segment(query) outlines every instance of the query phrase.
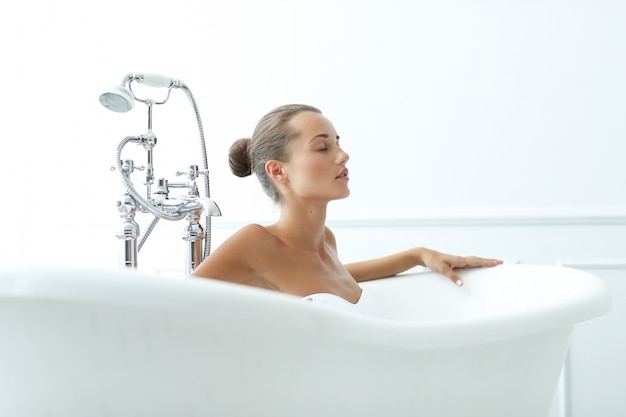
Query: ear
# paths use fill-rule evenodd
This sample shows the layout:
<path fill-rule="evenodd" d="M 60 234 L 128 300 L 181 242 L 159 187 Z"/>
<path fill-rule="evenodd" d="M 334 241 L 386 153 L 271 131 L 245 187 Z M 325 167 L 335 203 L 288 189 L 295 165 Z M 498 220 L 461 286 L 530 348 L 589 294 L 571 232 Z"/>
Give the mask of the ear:
<path fill-rule="evenodd" d="M 272 160 L 268 160 L 265 165 L 265 170 L 268 176 L 274 181 L 278 183 L 282 183 L 286 181 L 287 177 L 282 165 L 281 161 Z"/>

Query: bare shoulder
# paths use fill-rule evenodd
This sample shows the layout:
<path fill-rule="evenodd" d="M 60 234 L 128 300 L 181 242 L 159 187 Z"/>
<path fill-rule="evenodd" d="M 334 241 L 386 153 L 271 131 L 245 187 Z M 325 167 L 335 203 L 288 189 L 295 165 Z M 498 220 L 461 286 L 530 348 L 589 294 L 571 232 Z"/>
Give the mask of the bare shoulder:
<path fill-rule="evenodd" d="M 240 229 L 226 240 L 206 259 L 202 262 L 194 272 L 194 276 L 214 278 L 227 281 L 245 283 L 257 277 L 259 267 L 269 250 L 275 246 L 276 238 L 263 226 L 256 224 L 250 224 Z"/>
<path fill-rule="evenodd" d="M 245 226 L 232 235 L 228 240 L 232 240 L 239 244 L 254 244 L 265 241 L 275 239 L 274 235 L 269 232 L 267 228 L 261 225 L 257 224 L 250 224 Z"/>
<path fill-rule="evenodd" d="M 276 238 L 273 234 L 269 232 L 267 228 L 258 224 L 249 224 L 236 232 L 231 236 L 221 245 L 216 250 L 216 255 L 219 251 L 228 252 L 234 252 L 240 260 L 254 253 L 258 253 L 271 246 L 275 243 Z"/>

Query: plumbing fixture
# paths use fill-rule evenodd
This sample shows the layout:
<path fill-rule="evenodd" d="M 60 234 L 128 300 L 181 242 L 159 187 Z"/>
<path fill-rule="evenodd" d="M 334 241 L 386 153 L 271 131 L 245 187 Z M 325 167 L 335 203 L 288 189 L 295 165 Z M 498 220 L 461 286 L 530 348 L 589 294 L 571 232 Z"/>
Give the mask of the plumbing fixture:
<path fill-rule="evenodd" d="M 126 191 L 117 202 L 118 211 L 123 223 L 122 230 L 116 235 L 123 243 L 119 266 L 127 268 L 137 268 L 137 254 L 160 219 L 175 221 L 186 219 L 188 224 L 183 228 L 182 238 L 187 244 L 185 272 L 188 276 L 210 253 L 211 237 L 211 217 L 221 216 L 220 209 L 210 197 L 209 174 L 205 139 L 199 111 L 193 95 L 188 87 L 179 80 L 152 73 L 140 73 L 125 75 L 120 85 L 115 85 L 111 90 L 100 95 L 99 100 L 104 107 L 116 112 L 127 112 L 133 109 L 135 101 L 143 103 L 148 107 L 148 127 L 146 133 L 123 138 L 117 148 L 115 164 L 111 169 L 117 171 Z M 153 152 L 158 140 L 152 129 L 152 110 L 154 105 L 166 104 L 173 88 L 183 90 L 193 107 L 196 118 L 201 147 L 202 169 L 195 165 L 189 165 L 186 171 L 178 171 L 175 176 L 187 176 L 187 181 L 170 181 L 165 178 L 156 178 L 153 162 Z M 132 159 L 122 159 L 122 151 L 128 143 L 134 143 L 143 147 L 147 153 L 147 166 L 137 166 Z M 157 88 L 167 88 L 167 93 L 160 101 L 137 97 L 132 88 L 134 82 Z M 137 245 L 137 240 L 140 234 L 140 229 L 135 219 L 136 212 L 151 213 L 154 217 L 146 233 Z M 145 198 L 136 189 L 131 179 L 131 173 L 145 170 Z M 170 191 L 175 188 L 187 189 L 187 196 L 171 198 Z M 204 197 L 200 196 L 199 188 L 196 181 L 201 175 L 204 179 Z M 204 229 L 200 223 L 203 213 L 206 219 Z"/>
<path fill-rule="evenodd" d="M 121 85 L 119 86 L 115 86 L 108 92 L 104 93 L 100 95 L 100 101 L 102 105 L 111 110 L 117 112 L 127 112 L 133 109 L 133 100 L 132 93 L 127 89 Z"/>

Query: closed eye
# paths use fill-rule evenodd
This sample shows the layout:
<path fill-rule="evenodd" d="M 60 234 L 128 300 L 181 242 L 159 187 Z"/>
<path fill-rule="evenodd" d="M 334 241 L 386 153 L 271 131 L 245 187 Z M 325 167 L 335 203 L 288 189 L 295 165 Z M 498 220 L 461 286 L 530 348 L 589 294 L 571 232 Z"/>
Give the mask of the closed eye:
<path fill-rule="evenodd" d="M 340 139 L 338 135 L 336 136 L 334 141 L 330 141 L 331 137 L 327 133 L 322 133 L 315 136 L 309 140 L 309 143 L 320 141 L 319 146 L 323 145 L 323 148 L 319 148 L 314 150 L 321 152 L 327 151 L 331 146 L 328 144 L 333 144 L 337 146 L 337 147 L 341 147 L 339 141 Z"/>

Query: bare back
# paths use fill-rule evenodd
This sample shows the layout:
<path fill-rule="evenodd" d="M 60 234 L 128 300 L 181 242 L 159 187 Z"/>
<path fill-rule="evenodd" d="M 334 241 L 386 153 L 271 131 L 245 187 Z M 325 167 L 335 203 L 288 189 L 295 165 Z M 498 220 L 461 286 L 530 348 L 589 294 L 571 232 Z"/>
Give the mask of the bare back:
<path fill-rule="evenodd" d="M 360 288 L 354 279 L 338 259 L 335 240 L 331 231 L 326 227 L 323 245 L 315 249 L 305 249 L 289 243 L 274 226 L 248 225 L 237 232 L 214 251 L 194 272 L 194 276 L 205 277 L 279 291 L 303 297 L 315 293 L 329 293 L 337 295 L 354 303 L 358 301 L 361 292 Z"/>

